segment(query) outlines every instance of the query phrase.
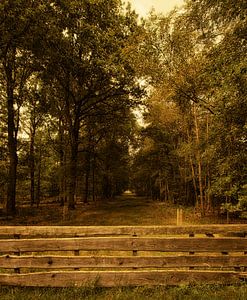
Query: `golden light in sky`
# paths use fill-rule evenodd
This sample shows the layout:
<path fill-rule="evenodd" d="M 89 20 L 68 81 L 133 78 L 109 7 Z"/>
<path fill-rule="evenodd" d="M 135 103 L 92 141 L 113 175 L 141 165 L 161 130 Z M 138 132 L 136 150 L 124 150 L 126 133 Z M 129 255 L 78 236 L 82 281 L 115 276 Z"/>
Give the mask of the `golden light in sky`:
<path fill-rule="evenodd" d="M 132 6 L 139 15 L 144 17 L 144 16 L 148 14 L 149 11 L 153 8 L 154 8 L 156 12 L 163 13 L 167 13 L 172 10 L 175 6 L 182 6 L 180 5 L 184 4 L 184 0 L 129 0 Z"/>

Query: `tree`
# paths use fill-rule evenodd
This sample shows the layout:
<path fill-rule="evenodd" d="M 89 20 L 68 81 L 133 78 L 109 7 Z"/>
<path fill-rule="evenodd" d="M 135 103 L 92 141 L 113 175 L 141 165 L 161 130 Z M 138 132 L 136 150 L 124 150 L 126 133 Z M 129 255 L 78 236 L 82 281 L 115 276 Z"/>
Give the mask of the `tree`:
<path fill-rule="evenodd" d="M 207 55 L 207 63 L 204 69 L 204 80 L 207 85 L 207 95 L 214 107 L 215 116 L 212 118 L 213 126 L 210 127 L 209 135 L 211 136 L 209 145 L 213 151 L 214 158 L 212 185 L 210 189 L 211 194 L 218 198 L 225 199 L 227 201 L 236 201 L 241 193 L 246 181 L 246 173 L 245 169 L 246 161 L 246 114 L 247 110 L 246 93 L 246 72 L 245 68 L 246 62 L 246 24 L 246 4 L 242 1 L 204 1 L 189 2 L 190 8 L 190 16 L 199 11 L 205 20 L 204 27 L 211 30 L 203 31 L 207 33 L 202 38 L 206 44 L 210 40 L 215 40 L 211 45 Z M 192 22 L 195 29 L 198 23 Z"/>
<path fill-rule="evenodd" d="M 140 31 L 140 27 L 137 23 L 137 15 L 129 8 L 122 5 L 121 1 L 113 0 L 107 2 L 83 0 L 65 1 L 7 1 L 0 2 L 0 32 L 2 37 L 0 47 L 0 67 L 3 75 L 1 79 L 1 108 L 8 113 L 7 123 L 8 135 L 9 170 L 8 179 L 7 213 L 15 214 L 17 168 L 18 162 L 17 152 L 21 155 L 21 161 L 20 172 L 25 172 L 27 151 L 25 141 L 21 144 L 19 140 L 24 140 L 23 133 L 30 135 L 29 159 L 31 194 L 31 203 L 34 203 L 36 185 L 38 196 L 40 192 L 41 169 L 42 171 L 38 129 L 44 117 L 49 122 L 49 126 L 54 130 L 50 140 L 56 141 L 54 149 L 59 154 L 60 166 L 60 190 L 63 200 L 68 194 L 68 206 L 74 209 L 77 174 L 78 150 L 86 131 L 89 135 L 88 144 L 95 140 L 87 126 L 93 118 L 97 118 L 97 129 L 101 132 L 106 118 L 119 119 L 118 114 L 136 105 L 141 92 L 131 56 L 136 48 L 136 38 Z M 18 130 L 21 125 L 21 136 L 18 140 Z M 54 129 L 54 124 L 58 124 L 59 130 Z M 53 171 L 58 170 L 55 161 Z M 44 96 L 47 103 L 41 102 Z M 49 158 L 44 157 L 43 164 Z M 88 164 L 88 173 L 90 173 L 90 164 Z M 35 185 L 35 173 L 38 181 Z M 90 156 L 86 161 L 91 162 Z M 29 122 L 26 118 L 29 113 Z"/>
<path fill-rule="evenodd" d="M 15 214 L 17 165 L 18 163 L 17 150 L 17 141 L 19 122 L 20 110 L 23 100 L 26 82 L 32 73 L 32 56 L 29 50 L 29 46 L 36 28 L 38 22 L 43 14 L 43 8 L 41 4 L 38 4 L 33 1 L 9 1 L 5 0 L 0 5 L 0 17 L 1 21 L 0 26 L 1 41 L 0 48 L 0 68 L 4 75 L 2 92 L 3 94 L 2 101 L 6 101 L 7 114 L 8 140 L 8 158 L 9 162 L 8 179 L 7 206 L 6 204 L 7 214 Z"/>
<path fill-rule="evenodd" d="M 156 97 L 163 106 L 170 102 L 176 103 L 181 113 L 178 116 L 185 130 L 181 132 L 180 127 L 176 127 L 180 135 L 177 141 L 171 140 L 179 160 L 179 168 L 175 171 L 180 173 L 180 178 L 191 178 L 195 194 L 203 214 L 212 208 L 213 203 L 217 203 L 219 198 L 233 201 L 241 194 L 241 190 L 246 182 L 246 171 L 244 166 L 246 161 L 246 91 L 244 87 L 246 83 L 246 38 L 244 34 L 246 30 L 245 5 L 243 1 L 206 1 L 187 1 L 183 11 L 178 12 L 174 11 L 167 16 L 156 16 L 153 12 L 145 23 L 146 35 L 141 48 L 142 71 L 147 81 L 152 84 L 151 97 Z M 155 140 L 152 132 L 151 137 L 154 142 L 154 149 L 160 149 L 159 142 Z M 161 123 L 152 119 L 150 126 L 158 125 L 160 131 Z M 163 137 L 170 134 L 170 130 L 166 127 Z M 154 169 L 158 173 L 160 168 L 159 163 Z M 153 115 L 153 108 L 151 104 L 150 111 Z M 162 96 L 157 98 L 157 93 Z"/>
<path fill-rule="evenodd" d="M 42 87 L 42 83 L 37 73 L 36 75 L 34 72 L 27 82 L 26 95 L 27 100 L 24 104 L 22 110 L 22 114 L 20 119 L 21 123 L 21 130 L 23 127 L 24 134 L 29 136 L 29 158 L 30 180 L 30 190 L 31 206 L 40 201 L 37 197 L 38 193 L 35 194 L 35 178 L 36 164 L 39 165 L 39 159 L 37 159 L 39 150 L 36 143 L 36 136 L 39 129 L 43 130 L 42 125 L 45 121 L 45 117 L 49 109 L 49 105 L 46 101 L 46 96 Z"/>
<path fill-rule="evenodd" d="M 87 117 L 103 109 L 106 114 L 111 114 L 125 106 L 130 106 L 134 104 L 134 97 L 139 95 L 140 89 L 128 55 L 128 48 L 131 44 L 138 31 L 136 16 L 128 9 L 124 12 L 119 1 L 113 0 L 106 3 L 102 1 L 78 1 L 72 1 L 55 2 L 53 8 L 57 21 L 55 35 L 52 35 L 46 55 L 48 62 L 48 76 L 51 83 L 51 88 L 56 88 L 61 96 L 64 121 L 69 136 L 68 181 L 68 205 L 72 210 L 75 206 L 75 197 L 79 139 L 80 131 L 84 124 Z"/>

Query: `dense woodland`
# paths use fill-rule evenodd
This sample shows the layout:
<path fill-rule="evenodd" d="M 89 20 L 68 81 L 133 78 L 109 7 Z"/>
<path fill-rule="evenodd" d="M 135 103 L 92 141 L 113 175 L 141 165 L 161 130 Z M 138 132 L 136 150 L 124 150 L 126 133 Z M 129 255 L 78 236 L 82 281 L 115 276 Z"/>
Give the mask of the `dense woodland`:
<path fill-rule="evenodd" d="M 184 7 L 167 15 L 156 14 L 153 10 L 146 19 L 139 18 L 130 5 L 117 0 L 51 0 L 2 0 L 0 7 L 0 200 L 7 214 L 14 215 L 21 204 L 36 206 L 50 198 L 74 210 L 78 202 L 104 201 L 129 189 L 138 194 L 162 201 L 172 201 L 177 204 L 194 206 L 203 214 L 212 212 L 218 207 L 241 212 L 243 216 L 247 207 L 247 90 L 246 86 L 247 68 L 247 4 L 245 0 L 186 0 Z"/>

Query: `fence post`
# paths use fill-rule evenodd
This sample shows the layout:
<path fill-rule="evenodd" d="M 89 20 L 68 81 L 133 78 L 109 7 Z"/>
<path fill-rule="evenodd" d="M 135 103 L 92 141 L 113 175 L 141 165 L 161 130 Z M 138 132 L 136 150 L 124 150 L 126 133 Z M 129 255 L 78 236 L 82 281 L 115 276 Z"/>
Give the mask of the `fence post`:
<path fill-rule="evenodd" d="M 181 226 L 183 221 L 183 210 L 180 208 L 178 208 L 177 211 L 177 226 Z"/>

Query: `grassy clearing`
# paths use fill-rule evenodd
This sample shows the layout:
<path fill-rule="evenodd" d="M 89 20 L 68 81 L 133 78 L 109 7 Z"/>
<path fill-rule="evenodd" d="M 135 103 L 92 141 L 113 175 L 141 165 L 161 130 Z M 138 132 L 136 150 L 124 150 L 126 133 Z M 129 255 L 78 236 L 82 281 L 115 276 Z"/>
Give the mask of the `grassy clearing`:
<path fill-rule="evenodd" d="M 149 288 L 145 287 L 129 288 L 82 288 L 72 289 L 68 288 L 64 289 L 38 288 L 0 288 L 0 299 L 9 300 L 31 300 L 35 299 L 44 300 L 64 300 L 71 299 L 75 300 L 79 299 L 98 300 L 150 300 L 159 300 L 163 299 L 168 300 L 184 300 L 188 299 L 213 300 L 233 300 L 237 299 L 242 300 L 247 300 L 247 285 L 244 284 L 239 286 L 220 286 L 216 285 L 194 286 L 164 287 L 157 287 Z"/>
<path fill-rule="evenodd" d="M 136 197 L 132 195 L 126 195 L 110 201 L 100 201 L 96 203 L 91 203 L 88 205 L 78 204 L 76 210 L 70 212 L 66 215 L 63 214 L 63 207 L 59 206 L 59 204 L 53 204 L 43 205 L 38 208 L 34 207 L 20 207 L 17 216 L 11 220 L 1 220 L 0 225 L 84 225 L 88 226 L 93 225 L 97 225 L 101 226 L 106 225 L 176 225 L 176 210 L 177 208 L 174 204 L 170 203 L 154 201 L 141 197 Z M 216 216 L 205 217 L 202 219 L 197 215 L 194 214 L 194 210 L 190 208 L 183 208 L 183 224 L 193 224 L 226 223 L 226 218 L 220 218 Z"/>
<path fill-rule="evenodd" d="M 168 204 L 151 201 L 143 197 L 127 196 L 123 196 L 109 201 L 102 201 L 95 203 L 91 203 L 88 205 L 78 204 L 76 210 L 70 212 L 66 215 L 63 214 L 63 207 L 59 206 L 59 204 L 52 204 L 40 206 L 39 208 L 33 207 L 20 207 L 17 216 L 12 220 L 4 221 L 3 219 L 0 224 L 5 225 L 85 225 L 101 225 L 148 225 L 175 224 L 176 220 L 176 208 Z"/>

